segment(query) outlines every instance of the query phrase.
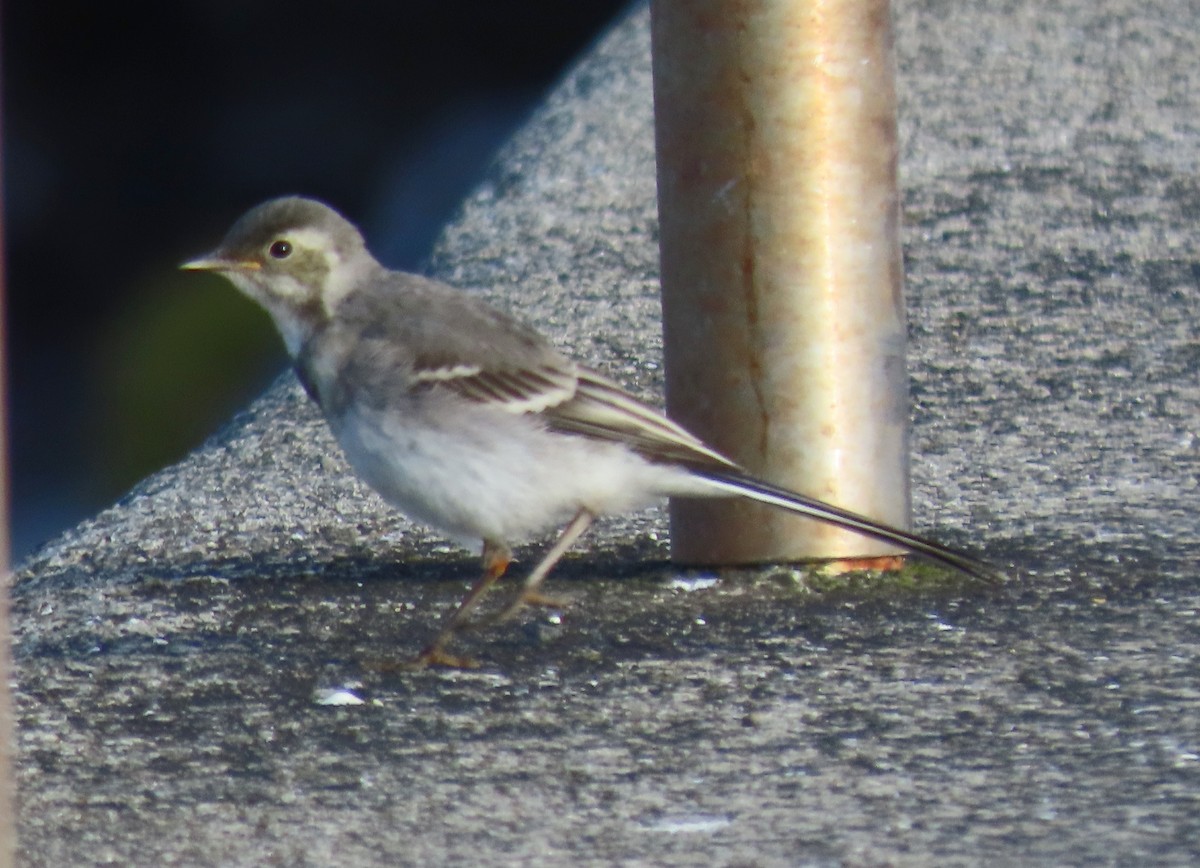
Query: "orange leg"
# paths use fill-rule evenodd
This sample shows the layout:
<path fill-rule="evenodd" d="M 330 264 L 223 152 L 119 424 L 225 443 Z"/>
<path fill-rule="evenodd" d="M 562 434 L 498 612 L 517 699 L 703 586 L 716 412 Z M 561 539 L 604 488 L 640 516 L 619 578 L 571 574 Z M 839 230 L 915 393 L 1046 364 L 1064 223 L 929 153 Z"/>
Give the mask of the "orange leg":
<path fill-rule="evenodd" d="M 526 579 L 518 597 L 498 615 L 496 620 L 501 621 L 510 618 L 527 605 L 545 605 L 550 602 L 540 595 L 539 588 L 550 572 L 570 548 L 586 531 L 595 520 L 595 515 L 587 509 L 581 509 L 566 526 L 556 541 L 534 568 Z"/>
<path fill-rule="evenodd" d="M 445 646 L 456 633 L 470 625 L 467 617 L 490 588 L 504 573 L 510 561 L 511 551 L 502 544 L 485 540 L 483 551 L 484 573 L 447 619 L 438 635 L 407 668 L 417 669 L 432 665 L 441 665 L 456 668 L 473 668 L 478 665 L 473 660 L 446 652 Z M 510 618 L 526 605 L 543 605 L 549 602 L 539 594 L 540 587 L 552 569 L 595 520 L 595 515 L 586 509 L 581 509 L 566 526 L 555 542 L 527 577 L 517 598 L 493 620 L 500 621 Z"/>
<path fill-rule="evenodd" d="M 409 668 L 417 669 L 432 665 L 441 665 L 457 668 L 473 668 L 477 665 L 473 660 L 448 653 L 444 649 L 448 641 L 467 624 L 467 617 L 496 581 L 503 576 L 511 560 L 511 551 L 502 543 L 484 540 L 482 553 L 483 573 L 446 620 L 436 637 L 412 662 Z"/>

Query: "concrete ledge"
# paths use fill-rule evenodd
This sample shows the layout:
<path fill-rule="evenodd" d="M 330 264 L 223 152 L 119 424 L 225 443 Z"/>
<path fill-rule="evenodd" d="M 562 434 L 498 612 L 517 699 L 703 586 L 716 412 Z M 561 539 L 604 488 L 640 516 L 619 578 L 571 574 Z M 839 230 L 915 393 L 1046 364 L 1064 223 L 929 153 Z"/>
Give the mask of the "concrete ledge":
<path fill-rule="evenodd" d="M 1198 338 L 1200 103 L 1197 15 L 1168 2 L 923 3 L 897 6 L 914 417 L 914 494 L 918 528 L 1015 566 L 1023 578 L 1003 589 L 865 587 L 811 594 L 782 574 L 710 585 L 667 567 L 659 511 L 606 523 L 552 581 L 552 590 L 577 597 L 561 624 L 539 619 L 479 636 L 482 672 L 383 675 L 363 663 L 413 652 L 475 571 L 473 559 L 393 514 L 353 479 L 290 374 L 195 454 L 29 559 L 15 583 L 22 851 L 28 865 L 153 864 L 857 863 L 1175 861 L 1200 844 L 1200 721 L 1195 696 L 1196 623 Z M 572 352 L 651 395 L 660 387 L 653 145 L 646 13 L 637 10 L 578 65 L 511 145 L 437 246 L 431 270 L 522 313 Z M 339 688 L 364 704 L 322 705 Z"/>

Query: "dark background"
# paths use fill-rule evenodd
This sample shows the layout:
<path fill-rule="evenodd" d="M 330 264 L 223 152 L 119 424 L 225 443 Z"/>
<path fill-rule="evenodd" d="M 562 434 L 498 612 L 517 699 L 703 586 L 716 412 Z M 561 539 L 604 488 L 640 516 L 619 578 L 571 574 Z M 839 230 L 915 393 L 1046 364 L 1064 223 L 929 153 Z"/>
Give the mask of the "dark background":
<path fill-rule="evenodd" d="M 236 215 L 262 199 L 290 192 L 322 197 L 362 225 L 378 257 L 393 267 L 418 268 L 437 232 L 485 169 L 489 159 L 571 61 L 622 10 L 624 0 L 521 0 L 503 3 L 420 0 L 391 4 L 192 2 L 95 4 L 77 2 L 5 4 L 3 26 L 4 170 L 8 273 L 9 361 L 14 554 L 17 558 L 118 497 L 144 475 L 182 456 L 266 385 L 286 362 L 265 315 L 217 279 L 178 273 L 178 263 L 213 246 Z"/>

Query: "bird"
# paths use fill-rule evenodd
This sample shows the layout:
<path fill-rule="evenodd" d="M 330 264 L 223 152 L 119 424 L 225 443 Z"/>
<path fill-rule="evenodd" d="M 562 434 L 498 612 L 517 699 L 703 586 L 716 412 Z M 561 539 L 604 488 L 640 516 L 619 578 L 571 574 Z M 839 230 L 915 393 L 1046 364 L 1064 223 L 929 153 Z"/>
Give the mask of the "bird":
<path fill-rule="evenodd" d="M 829 503 L 760 480 L 606 376 L 573 361 L 530 325 L 470 294 L 428 277 L 388 269 L 371 254 L 359 229 L 332 207 L 310 197 L 286 196 L 263 202 L 238 219 L 213 251 L 183 263 L 185 270 L 218 273 L 267 311 L 282 338 L 301 385 L 321 410 L 352 469 L 391 506 L 467 547 L 481 542 L 482 574 L 411 665 L 471 666 L 475 662 L 449 651 L 450 640 L 473 622 L 469 615 L 511 563 L 511 543 L 560 527 L 559 534 L 524 580 L 521 591 L 499 615 L 506 618 L 527 604 L 548 603 L 539 590 L 554 566 L 599 516 L 627 512 L 670 497 L 745 497 L 895 545 L 978 579 L 994 583 L 1004 578 L 983 560 Z"/>

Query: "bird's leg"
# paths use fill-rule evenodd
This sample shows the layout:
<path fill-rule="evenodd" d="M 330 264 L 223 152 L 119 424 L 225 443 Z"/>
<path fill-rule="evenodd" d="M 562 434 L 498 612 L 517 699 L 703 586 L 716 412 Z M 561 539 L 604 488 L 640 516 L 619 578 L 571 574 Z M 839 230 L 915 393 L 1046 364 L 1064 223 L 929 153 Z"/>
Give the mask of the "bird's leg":
<path fill-rule="evenodd" d="M 507 545 L 484 539 L 482 553 L 483 573 L 445 621 L 437 636 L 410 664 L 411 668 L 423 668 L 429 665 L 442 665 L 457 668 L 473 668 L 476 664 L 470 659 L 445 652 L 445 644 L 467 624 L 467 617 L 495 582 L 502 577 L 511 561 L 511 552 Z"/>
<path fill-rule="evenodd" d="M 476 664 L 473 660 L 446 652 L 445 645 L 456 633 L 469 625 L 467 617 L 490 588 L 504 573 L 511 559 L 511 551 L 501 544 L 485 540 L 483 551 L 484 573 L 447 619 L 438 635 L 413 661 L 409 668 L 423 668 L 430 665 L 442 665 L 457 668 L 474 668 Z M 527 577 L 517 598 L 497 615 L 494 621 L 501 621 L 510 618 L 527 605 L 543 605 L 549 602 L 539 594 L 540 587 L 552 569 L 595 520 L 595 515 L 585 508 L 578 511 Z"/>
<path fill-rule="evenodd" d="M 586 531 L 595 519 L 595 515 L 586 508 L 581 508 L 563 530 L 555 542 L 526 578 L 520 593 L 496 618 L 497 622 L 510 618 L 527 605 L 545 605 L 548 601 L 540 595 L 539 588 L 550 572 L 570 548 Z"/>

